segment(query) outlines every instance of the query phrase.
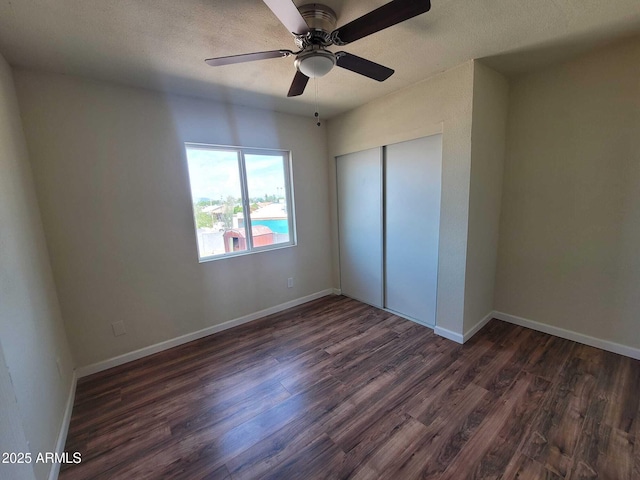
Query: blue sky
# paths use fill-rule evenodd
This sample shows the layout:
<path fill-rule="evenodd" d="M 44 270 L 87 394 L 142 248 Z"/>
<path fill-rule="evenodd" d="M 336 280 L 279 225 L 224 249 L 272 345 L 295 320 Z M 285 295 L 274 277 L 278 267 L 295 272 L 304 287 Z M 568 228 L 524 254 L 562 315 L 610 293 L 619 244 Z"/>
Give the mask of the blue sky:
<path fill-rule="evenodd" d="M 200 198 L 225 199 L 230 195 L 237 198 L 241 196 L 237 155 L 236 151 L 211 150 L 187 147 L 187 155 L 192 195 L 194 199 Z M 284 173 L 282 156 L 276 153 L 272 155 L 261 155 L 245 154 L 245 160 L 248 180 L 249 198 L 260 197 L 266 194 L 271 195 L 283 195 L 284 189 Z"/>

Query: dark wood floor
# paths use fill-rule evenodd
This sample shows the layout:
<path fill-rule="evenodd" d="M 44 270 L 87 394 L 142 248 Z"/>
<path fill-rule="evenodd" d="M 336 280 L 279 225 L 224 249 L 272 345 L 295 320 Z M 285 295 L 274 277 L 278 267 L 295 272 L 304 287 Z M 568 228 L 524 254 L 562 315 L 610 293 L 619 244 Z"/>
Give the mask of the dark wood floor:
<path fill-rule="evenodd" d="M 238 479 L 261 478 L 286 479 L 346 478 L 369 479 L 607 479 L 640 479 L 640 375 L 640 362 L 600 350 L 494 320 L 463 347 L 433 334 L 429 329 L 344 297 L 328 297 L 80 380 L 65 451 L 82 453 L 82 464 L 63 466 L 60 479 Z"/>

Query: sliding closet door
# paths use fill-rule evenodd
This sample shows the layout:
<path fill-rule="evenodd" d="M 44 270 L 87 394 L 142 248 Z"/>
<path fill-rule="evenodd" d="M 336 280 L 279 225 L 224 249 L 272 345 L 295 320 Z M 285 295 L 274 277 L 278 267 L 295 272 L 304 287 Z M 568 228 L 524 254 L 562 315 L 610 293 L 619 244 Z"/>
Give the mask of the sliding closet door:
<path fill-rule="evenodd" d="M 386 172 L 385 280 L 386 290 L 385 307 L 430 326 L 435 325 L 440 210 L 442 149 L 441 134 L 386 146 L 385 164 Z"/>
<path fill-rule="evenodd" d="M 382 219 L 382 166 L 381 149 L 378 148 L 337 157 L 337 176 L 341 285 L 342 294 L 378 307 L 383 307 L 383 272 Z"/>

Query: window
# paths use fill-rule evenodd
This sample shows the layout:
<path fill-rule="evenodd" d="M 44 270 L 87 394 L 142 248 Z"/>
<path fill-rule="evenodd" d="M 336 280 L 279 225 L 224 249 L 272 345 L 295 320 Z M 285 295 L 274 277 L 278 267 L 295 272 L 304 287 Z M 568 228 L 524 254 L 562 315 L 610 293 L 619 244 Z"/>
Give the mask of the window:
<path fill-rule="evenodd" d="M 294 245 L 295 241 L 290 163 L 290 154 L 286 151 L 214 146 L 198 144 L 186 144 L 186 150 L 199 258 L 201 262 L 234 255 Z"/>

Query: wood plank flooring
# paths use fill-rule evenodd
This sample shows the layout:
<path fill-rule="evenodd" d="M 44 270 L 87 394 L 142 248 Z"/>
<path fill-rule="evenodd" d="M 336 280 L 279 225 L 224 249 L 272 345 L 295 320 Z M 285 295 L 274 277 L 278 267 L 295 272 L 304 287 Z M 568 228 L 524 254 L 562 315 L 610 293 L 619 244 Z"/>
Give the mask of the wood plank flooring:
<path fill-rule="evenodd" d="M 432 330 L 345 297 L 332 296 L 79 380 L 65 451 L 82 453 L 82 464 L 63 466 L 60 479 L 379 479 L 640 479 L 640 362 L 576 343 L 494 320 L 463 347 L 433 334 Z"/>

